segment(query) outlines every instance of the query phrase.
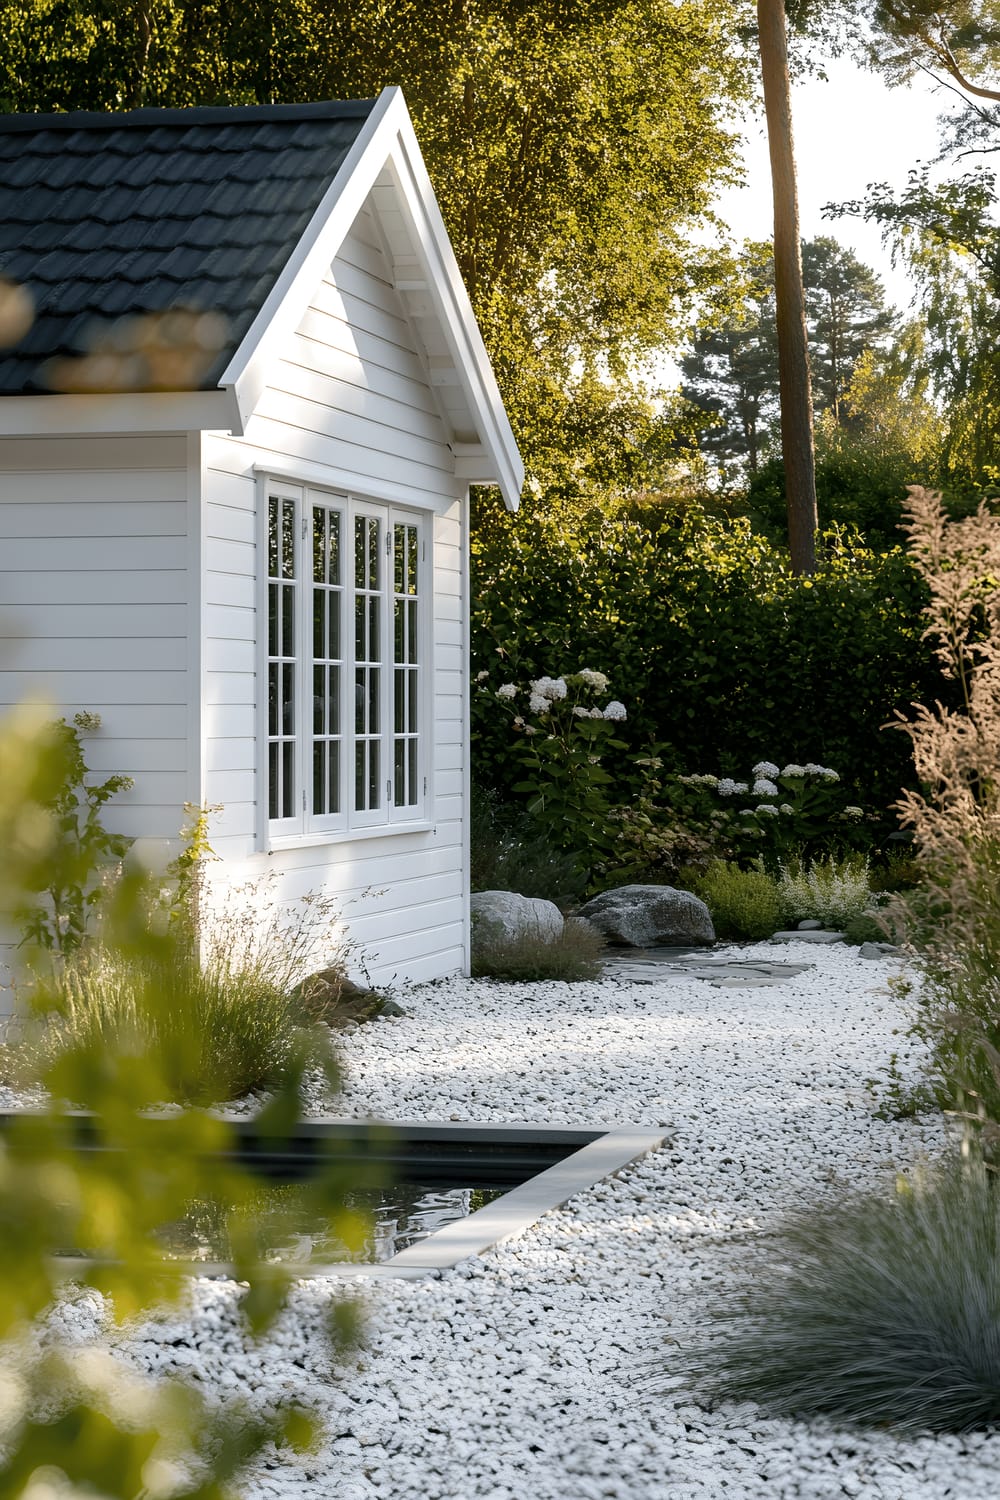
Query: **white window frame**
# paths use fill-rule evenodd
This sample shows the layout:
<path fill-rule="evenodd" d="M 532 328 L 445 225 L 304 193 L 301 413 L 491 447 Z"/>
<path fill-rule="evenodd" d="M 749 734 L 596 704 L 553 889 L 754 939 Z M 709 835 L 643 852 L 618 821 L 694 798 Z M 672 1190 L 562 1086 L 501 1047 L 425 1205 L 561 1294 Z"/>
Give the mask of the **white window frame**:
<path fill-rule="evenodd" d="M 258 474 L 258 620 L 258 819 L 259 846 L 267 849 L 431 827 L 433 704 L 432 513 L 349 492 Z M 313 811 L 313 572 L 312 531 L 314 506 L 339 511 L 343 517 L 341 532 L 341 640 L 339 812 L 318 814 Z M 269 523 L 272 498 L 295 506 L 294 598 L 295 624 L 293 736 L 294 800 L 289 815 L 270 818 L 271 772 L 271 648 Z M 379 521 L 379 662 L 378 697 L 380 762 L 378 807 L 355 808 L 356 689 L 355 613 L 355 518 L 370 517 Z M 418 675 L 416 696 L 417 799 L 400 807 L 394 802 L 396 727 L 394 715 L 397 665 L 394 654 L 394 566 L 395 528 L 402 525 L 416 528 Z"/>

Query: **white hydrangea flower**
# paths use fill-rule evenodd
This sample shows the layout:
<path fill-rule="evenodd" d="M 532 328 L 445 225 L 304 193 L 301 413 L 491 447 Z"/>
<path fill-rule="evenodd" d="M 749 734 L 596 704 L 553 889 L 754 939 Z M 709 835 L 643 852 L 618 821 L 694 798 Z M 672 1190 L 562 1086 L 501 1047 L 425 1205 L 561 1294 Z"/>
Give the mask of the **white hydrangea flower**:
<path fill-rule="evenodd" d="M 531 692 L 550 701 L 557 701 L 565 699 L 567 695 L 567 686 L 565 680 L 561 677 L 554 679 L 550 677 L 543 677 L 530 683 Z"/>
<path fill-rule="evenodd" d="M 794 808 L 789 803 L 782 803 L 779 808 L 779 812 L 783 815 L 790 816 L 794 814 Z"/>
<path fill-rule="evenodd" d="M 790 763 L 783 768 L 779 774 L 783 777 L 796 778 L 804 777 L 807 769 L 800 765 L 794 763 Z"/>
<path fill-rule="evenodd" d="M 843 811 L 845 816 L 853 820 L 860 820 L 864 815 L 862 807 L 853 805 L 849 805 L 844 807 Z"/>
<path fill-rule="evenodd" d="M 831 769 L 815 763 L 807 763 L 804 769 L 806 774 L 815 776 L 828 781 L 835 782 L 840 780 L 839 774 L 835 771 Z"/>
<path fill-rule="evenodd" d="M 477 673 L 476 680 L 477 683 L 482 682 L 488 678 L 489 674 L 488 670 L 484 669 Z"/>
<path fill-rule="evenodd" d="M 513 723 L 516 728 L 523 728 L 525 723 L 524 719 L 519 715 L 514 717 Z"/>
<path fill-rule="evenodd" d="M 764 814 L 771 816 L 778 816 L 778 809 L 771 804 L 759 804 L 755 811 L 757 815 Z"/>
<path fill-rule="evenodd" d="M 627 714 L 625 706 L 617 700 L 613 700 L 604 707 L 603 714 L 604 719 L 611 721 L 623 721 L 627 719 Z"/>
<path fill-rule="evenodd" d="M 535 691 L 532 691 L 529 697 L 529 709 L 532 713 L 541 714 L 549 712 L 550 706 L 549 699 Z"/>
<path fill-rule="evenodd" d="M 587 711 L 590 718 L 603 720 L 605 716 L 602 709 L 596 707 Z"/>
<path fill-rule="evenodd" d="M 597 692 L 602 692 L 606 690 L 610 680 L 607 675 L 592 669 L 582 669 L 578 674 L 586 686 Z"/>
<path fill-rule="evenodd" d="M 752 768 L 752 774 L 758 778 L 776 778 L 780 773 L 778 767 L 774 764 L 768 761 L 761 761 Z"/>
<path fill-rule="evenodd" d="M 575 705 L 572 710 L 573 715 L 582 718 L 589 718 L 591 713 L 592 712 L 582 705 Z"/>
<path fill-rule="evenodd" d="M 502 684 L 497 690 L 496 695 L 498 699 L 513 699 L 519 693 L 519 688 L 513 683 Z"/>
<path fill-rule="evenodd" d="M 749 791 L 749 787 L 747 783 L 743 782 L 738 782 L 728 777 L 724 777 L 719 779 L 717 786 L 718 793 L 723 796 L 732 796 L 745 794 Z"/>
<path fill-rule="evenodd" d="M 767 796 L 774 796 L 778 794 L 778 789 L 775 783 L 762 776 L 756 779 L 752 788 L 752 795 L 760 797 Z"/>
<path fill-rule="evenodd" d="M 751 808 L 743 808 L 740 813 L 740 817 L 748 817 L 752 818 L 755 817 L 755 811 Z"/>

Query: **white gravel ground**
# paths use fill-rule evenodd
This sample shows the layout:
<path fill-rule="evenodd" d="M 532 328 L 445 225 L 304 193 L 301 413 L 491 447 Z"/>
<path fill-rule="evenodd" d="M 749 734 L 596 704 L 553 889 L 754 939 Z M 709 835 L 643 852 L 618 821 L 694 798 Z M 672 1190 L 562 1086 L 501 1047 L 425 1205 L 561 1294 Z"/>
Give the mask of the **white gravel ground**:
<path fill-rule="evenodd" d="M 697 1332 L 712 1292 L 732 1275 L 742 1237 L 836 1184 L 873 1185 L 943 1146 L 941 1120 L 885 1122 L 874 1117 L 866 1083 L 897 1052 L 904 1074 L 914 1074 L 920 1060 L 886 984 L 898 961 L 862 961 L 853 948 L 758 945 L 735 956 L 811 962 L 810 972 L 774 988 L 717 988 L 683 976 L 650 985 L 615 982 L 513 986 L 456 979 L 407 992 L 408 1017 L 364 1026 L 347 1040 L 348 1089 L 339 1112 L 402 1119 L 674 1124 L 675 1142 L 544 1218 L 521 1237 L 434 1280 L 354 1284 L 367 1312 L 363 1349 L 338 1367 L 321 1332 L 334 1287 L 328 1280 L 301 1284 L 281 1325 L 257 1346 L 242 1335 L 232 1286 L 202 1281 L 193 1289 L 191 1317 L 166 1319 L 132 1331 L 124 1349 L 145 1370 L 186 1373 L 212 1391 L 232 1390 L 262 1406 L 287 1397 L 311 1403 L 326 1421 L 321 1449 L 307 1460 L 273 1452 L 251 1478 L 251 1496 L 340 1500 L 732 1500 L 833 1500 L 994 1500 L 1000 1491 L 1000 1437 L 907 1437 L 764 1419 L 749 1405 L 705 1412 L 671 1376 L 671 1350 Z M 99 1328 L 100 1308 L 86 1298 L 62 1313 L 68 1333 L 86 1339 Z"/>

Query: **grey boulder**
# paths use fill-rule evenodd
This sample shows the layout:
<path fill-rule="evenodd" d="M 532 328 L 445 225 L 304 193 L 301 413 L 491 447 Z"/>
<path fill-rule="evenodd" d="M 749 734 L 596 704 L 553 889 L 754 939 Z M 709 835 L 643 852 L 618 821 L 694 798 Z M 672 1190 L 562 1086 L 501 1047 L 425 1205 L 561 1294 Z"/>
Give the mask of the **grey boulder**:
<path fill-rule="evenodd" d="M 638 948 L 646 948 L 661 945 L 707 945 L 715 942 L 715 933 L 708 907 L 692 893 L 667 886 L 643 885 L 628 885 L 603 892 L 585 905 L 578 914 L 599 930 L 611 943 Z"/>
<path fill-rule="evenodd" d="M 504 891 L 475 892 L 471 897 L 471 909 L 474 925 L 489 929 L 509 940 L 516 940 L 529 935 L 552 940 L 561 936 L 564 924 L 562 915 L 554 903 L 538 898 L 528 898 L 516 893 Z"/>

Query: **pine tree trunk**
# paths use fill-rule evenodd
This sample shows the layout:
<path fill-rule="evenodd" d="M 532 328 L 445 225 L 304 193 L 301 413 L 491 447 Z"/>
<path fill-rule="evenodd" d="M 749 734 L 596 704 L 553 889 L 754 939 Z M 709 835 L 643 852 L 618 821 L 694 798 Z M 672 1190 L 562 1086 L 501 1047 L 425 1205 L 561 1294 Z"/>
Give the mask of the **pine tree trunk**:
<path fill-rule="evenodd" d="M 815 535 L 817 527 L 812 406 L 793 141 L 784 0 L 757 0 L 759 42 L 774 204 L 774 257 L 782 445 L 785 473 L 790 553 L 793 571 L 801 574 L 815 571 Z"/>

